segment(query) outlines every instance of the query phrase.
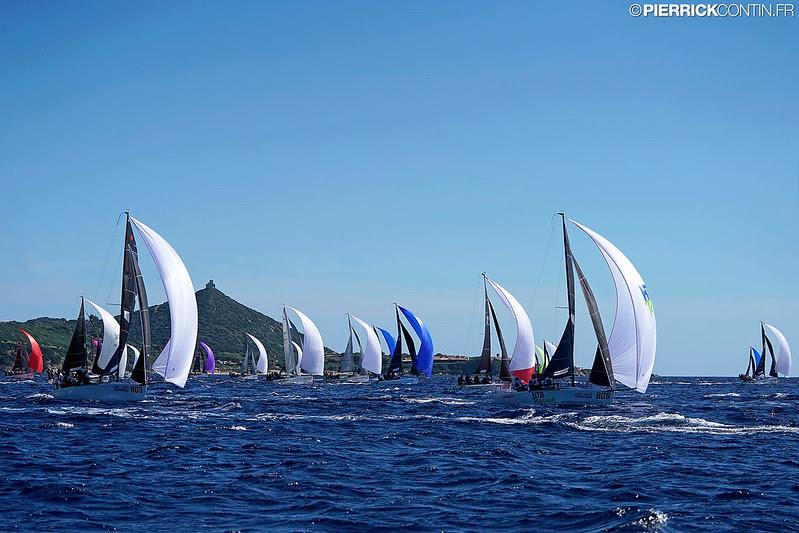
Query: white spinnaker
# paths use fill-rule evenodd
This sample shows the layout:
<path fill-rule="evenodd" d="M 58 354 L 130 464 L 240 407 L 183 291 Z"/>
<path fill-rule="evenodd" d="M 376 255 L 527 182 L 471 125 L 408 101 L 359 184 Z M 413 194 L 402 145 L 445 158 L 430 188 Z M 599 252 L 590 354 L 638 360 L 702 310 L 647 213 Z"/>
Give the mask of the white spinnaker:
<path fill-rule="evenodd" d="M 292 310 L 299 317 L 302 324 L 303 332 L 302 357 L 300 368 L 304 370 L 311 375 L 320 376 L 324 375 L 324 347 L 322 338 L 318 329 L 311 319 L 301 312 L 291 306 L 285 306 Z"/>
<path fill-rule="evenodd" d="M 198 320 L 197 302 L 192 282 L 184 263 L 169 243 L 147 225 L 131 217 L 131 221 L 138 230 L 153 258 L 165 289 L 170 313 L 170 338 L 163 350 L 152 365 L 153 371 L 163 376 L 165 380 L 180 387 L 184 387 L 192 365 L 197 340 Z"/>
<path fill-rule="evenodd" d="M 122 352 L 117 373 L 118 379 L 122 379 L 126 376 L 126 372 L 128 356 L 128 348 L 130 347 L 126 344 L 125 348 Z"/>
<path fill-rule="evenodd" d="M 361 346 L 361 368 L 373 374 L 380 375 L 382 372 L 382 355 L 380 345 L 380 341 L 375 332 L 374 328 L 362 320 L 351 314 L 351 318 L 357 322 L 366 331 L 366 340 L 365 344 Z"/>
<path fill-rule="evenodd" d="M 266 374 L 268 370 L 268 362 L 267 353 L 262 343 L 255 337 L 247 332 L 247 335 L 253 342 L 256 346 L 259 352 L 259 358 L 256 364 L 256 370 L 261 373 Z"/>
<path fill-rule="evenodd" d="M 554 354 L 557 348 L 553 343 L 547 340 L 544 341 L 545 345 L 547 354 L 550 359 Z"/>
<path fill-rule="evenodd" d="M 140 355 L 140 350 L 135 347 L 132 345 L 128 345 L 128 347 L 133 353 L 133 360 L 131 366 L 131 368 L 135 368 L 137 362 Z"/>
<path fill-rule="evenodd" d="M 296 351 L 297 353 L 297 368 L 301 368 L 301 365 L 303 354 L 302 348 L 296 342 L 292 341 L 292 345 Z"/>
<path fill-rule="evenodd" d="M 787 339 L 776 327 L 763 323 L 771 332 L 777 340 L 777 344 L 779 345 L 779 350 L 776 362 L 776 368 L 778 372 L 786 376 L 790 376 L 791 366 L 791 354 Z"/>
<path fill-rule="evenodd" d="M 648 295 L 644 280 L 630 260 L 612 243 L 592 230 L 572 220 L 570 221 L 588 235 L 598 247 L 610 269 L 616 287 L 617 303 L 614 324 L 608 342 L 614 377 L 619 382 L 640 392 L 646 392 L 654 365 L 656 349 L 656 322 L 651 300 Z"/>
<path fill-rule="evenodd" d="M 86 298 L 85 301 L 95 308 L 98 312 L 103 323 L 103 336 L 101 349 L 98 361 L 98 365 L 101 369 L 105 368 L 118 347 L 120 340 L 120 327 L 115 317 L 106 310 L 97 304 Z"/>
<path fill-rule="evenodd" d="M 515 319 L 517 328 L 517 337 L 509 367 L 510 372 L 528 370 L 533 368 L 534 364 L 534 360 L 535 346 L 533 329 L 529 317 L 519 302 L 504 288 L 489 278 L 486 278 L 489 283 L 499 296 L 505 306 Z"/>

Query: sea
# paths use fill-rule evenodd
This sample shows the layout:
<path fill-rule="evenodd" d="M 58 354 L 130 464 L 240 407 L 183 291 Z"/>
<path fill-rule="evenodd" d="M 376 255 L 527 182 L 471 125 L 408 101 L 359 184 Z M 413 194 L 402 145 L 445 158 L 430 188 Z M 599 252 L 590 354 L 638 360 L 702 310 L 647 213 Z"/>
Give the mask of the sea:
<path fill-rule="evenodd" d="M 74 404 L 54 401 L 47 382 L 0 382 L 0 531 L 352 531 L 799 531 L 799 393 L 796 379 L 782 379 L 775 385 L 744 385 L 731 378 L 656 378 L 645 394 L 622 391 L 612 406 L 588 408 L 507 407 L 497 403 L 493 393 L 465 393 L 457 389 L 454 376 L 436 376 L 420 384 L 349 384 L 279 385 L 265 381 L 211 376 L 192 377 L 184 390 L 165 384 L 151 386 L 147 401 L 131 405 Z"/>

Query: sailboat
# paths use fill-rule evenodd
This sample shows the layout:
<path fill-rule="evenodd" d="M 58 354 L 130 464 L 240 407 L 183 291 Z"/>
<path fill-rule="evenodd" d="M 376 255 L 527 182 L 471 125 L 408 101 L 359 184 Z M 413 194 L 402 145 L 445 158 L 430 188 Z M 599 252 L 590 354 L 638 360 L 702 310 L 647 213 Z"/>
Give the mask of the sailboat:
<path fill-rule="evenodd" d="M 104 334 L 102 346 L 91 369 L 76 364 L 88 364 L 80 347 L 85 345 L 85 319 L 82 300 L 78 320 L 64 364 L 54 384 L 53 396 L 57 399 L 113 401 L 135 401 L 145 399 L 147 390 L 147 362 L 151 346 L 149 316 L 145 284 L 139 267 L 137 246 L 133 228 L 137 229 L 153 258 L 166 293 L 170 316 L 170 339 L 152 365 L 152 371 L 160 375 L 167 382 L 184 387 L 190 371 L 197 337 L 198 314 L 193 285 L 185 265 L 170 244 L 151 228 L 126 213 L 126 227 L 124 248 L 120 313 L 118 321 L 101 307 L 89 301 L 99 312 L 103 320 Z M 123 359 L 126 353 L 130 323 L 137 300 L 139 305 L 139 315 L 143 344 L 129 379 L 125 377 Z"/>
<path fill-rule="evenodd" d="M 743 383 L 776 383 L 779 374 L 786 376 L 790 375 L 791 365 L 791 352 L 786 338 L 777 328 L 761 321 L 761 343 L 762 349 L 760 353 L 754 347 L 750 347 L 749 354 L 749 364 L 745 373 L 738 376 Z M 766 333 L 767 328 L 777 341 L 779 352 L 775 355 L 773 344 Z M 771 363 L 768 375 L 766 375 L 765 368 L 768 353 L 771 355 Z"/>
<path fill-rule="evenodd" d="M 361 354 L 361 358 L 363 358 L 363 347 L 357 332 L 353 328 L 350 313 L 347 314 L 348 326 L 348 341 L 344 352 L 343 352 L 337 381 L 341 383 L 363 383 L 369 381 L 369 376 L 367 371 L 355 363 L 353 337 L 357 343 Z"/>
<path fill-rule="evenodd" d="M 611 272 L 616 288 L 617 301 L 615 322 L 611 335 L 607 338 L 593 291 L 571 250 L 565 214 L 560 213 L 562 221 L 569 316 L 561 339 L 544 371 L 533 378 L 529 385 L 534 404 L 610 404 L 615 396 L 616 382 L 643 393 L 647 389 L 654 364 L 656 345 L 656 323 L 652 301 L 641 275 L 630 261 L 618 248 L 596 232 L 570 219 L 573 224 L 589 236 L 599 249 Z M 576 271 L 598 343 L 587 383 L 577 383 L 575 376 L 574 350 L 575 304 L 574 275 Z"/>
<path fill-rule="evenodd" d="M 245 345 L 245 354 L 242 361 L 239 373 L 230 374 L 235 377 L 240 377 L 244 379 L 256 379 L 259 374 L 267 374 L 268 368 L 268 357 L 264 346 L 261 341 L 249 333 L 245 333 L 244 341 Z M 256 359 L 256 352 L 250 350 L 250 343 L 254 344 L 259 358 Z"/>
<path fill-rule="evenodd" d="M 35 375 L 42 372 L 44 368 L 42 352 L 38 343 L 31 334 L 22 328 L 18 327 L 16 352 L 14 363 L 11 370 L 6 374 L 14 379 L 19 380 L 33 379 Z M 31 348 L 29 355 L 26 345 L 19 335 L 19 331 L 25 336 L 30 344 Z"/>
<path fill-rule="evenodd" d="M 395 304 L 397 328 L 397 338 L 391 353 L 391 357 L 388 367 L 382 376 L 382 380 L 393 384 L 410 383 L 417 383 L 420 378 L 428 378 L 432 375 L 433 361 L 433 345 L 429 330 L 423 322 L 409 310 Z M 405 374 L 402 361 L 403 339 L 407 345 L 411 362 L 410 375 Z M 420 341 L 420 345 L 417 353 L 413 337 L 400 319 L 400 311 L 417 335 Z"/>
<path fill-rule="evenodd" d="M 380 341 L 377 335 L 375 327 L 369 325 L 358 317 L 351 315 L 351 318 L 357 322 L 366 332 L 366 340 L 365 344 L 361 346 L 361 358 L 360 365 L 363 372 L 365 372 L 367 377 L 374 376 L 380 377 L 382 370 L 382 354 Z"/>
<path fill-rule="evenodd" d="M 507 351 L 503 335 L 492 303 L 489 298 L 487 287 L 488 283 L 485 273 L 483 273 L 484 289 L 484 340 L 481 355 L 474 372 L 474 381 L 468 375 L 465 380 L 459 376 L 459 385 L 471 391 L 478 390 L 495 390 L 507 387 L 512 379 L 510 371 Z M 494 380 L 492 361 L 491 334 L 491 324 L 493 324 L 500 347 L 500 358 L 499 381 Z"/>
<path fill-rule="evenodd" d="M 199 341 L 195 352 L 191 373 L 201 375 L 206 374 L 213 374 L 215 370 L 215 357 L 213 352 L 209 346 L 202 341 Z"/>
<path fill-rule="evenodd" d="M 275 381 L 280 384 L 312 384 L 314 376 L 324 376 L 324 344 L 319 330 L 307 315 L 292 307 L 284 305 L 282 326 L 283 330 L 284 358 L 285 363 L 284 374 Z M 303 330 L 302 335 L 296 334 L 302 338 L 302 346 L 293 341 L 292 332 L 297 330 L 288 317 L 288 310 L 292 311 L 299 317 Z"/>

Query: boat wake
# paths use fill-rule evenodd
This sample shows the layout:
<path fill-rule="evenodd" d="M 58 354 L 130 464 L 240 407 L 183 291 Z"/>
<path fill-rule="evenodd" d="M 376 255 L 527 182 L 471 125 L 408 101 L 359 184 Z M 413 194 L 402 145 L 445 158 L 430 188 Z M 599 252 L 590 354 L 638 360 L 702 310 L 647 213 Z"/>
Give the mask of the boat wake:
<path fill-rule="evenodd" d="M 605 416 L 590 416 L 575 422 L 566 422 L 571 427 L 585 431 L 660 433 L 666 432 L 677 433 L 730 434 L 781 433 L 799 433 L 799 427 L 776 425 L 738 426 L 710 421 L 702 418 L 687 417 L 678 413 L 670 413 L 662 412 L 654 415 L 639 417 L 631 417 L 615 415 Z"/>

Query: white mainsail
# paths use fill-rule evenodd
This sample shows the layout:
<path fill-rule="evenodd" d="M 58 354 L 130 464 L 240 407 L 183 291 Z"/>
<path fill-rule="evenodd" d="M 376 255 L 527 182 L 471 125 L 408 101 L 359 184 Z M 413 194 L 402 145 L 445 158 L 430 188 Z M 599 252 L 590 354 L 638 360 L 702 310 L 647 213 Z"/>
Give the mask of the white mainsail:
<path fill-rule="evenodd" d="M 163 376 L 165 380 L 183 388 L 190 372 L 197 340 L 198 320 L 197 302 L 192 282 L 184 263 L 169 243 L 147 225 L 131 217 L 131 221 L 138 230 L 153 258 L 165 289 L 170 313 L 170 338 L 163 350 L 152 365 L 153 371 Z"/>
<path fill-rule="evenodd" d="M 364 328 L 366 332 L 366 341 L 361 350 L 361 360 L 360 364 L 363 369 L 379 376 L 382 372 L 382 354 L 380 345 L 380 341 L 373 327 L 368 324 L 354 315 L 350 315 L 352 319 L 356 321 L 360 326 Z"/>
<path fill-rule="evenodd" d="M 317 376 L 324 376 L 324 347 L 322 338 L 318 329 L 311 319 L 298 310 L 289 306 L 285 306 L 292 310 L 299 317 L 302 324 L 303 332 L 302 357 L 300 368 L 309 374 Z"/>
<path fill-rule="evenodd" d="M 136 346 L 130 345 L 128 343 L 127 347 L 133 352 L 133 360 L 131 366 L 131 368 L 135 368 L 137 362 L 140 355 L 140 350 L 135 347 Z"/>
<path fill-rule="evenodd" d="M 505 289 L 497 283 L 486 277 L 487 281 L 497 293 L 505 306 L 515 319 L 517 328 L 517 335 L 512 357 L 509 367 L 510 372 L 525 372 L 530 371 L 534 366 L 534 357 L 535 351 L 534 332 L 529 317 L 519 302 Z"/>
<path fill-rule="evenodd" d="M 257 338 L 250 334 L 246 333 L 256 346 L 259 352 L 259 358 L 256 365 L 256 370 L 261 373 L 266 374 L 268 369 L 268 364 L 267 353 L 264 346 Z"/>
<path fill-rule="evenodd" d="M 767 327 L 776 338 L 779 346 L 779 351 L 776 360 L 776 368 L 778 372 L 786 376 L 790 376 L 791 366 L 791 354 L 787 339 L 777 328 L 768 324 L 764 323 L 765 327 Z"/>
<path fill-rule="evenodd" d="M 103 336 L 101 349 L 98 360 L 98 365 L 100 369 L 105 368 L 118 347 L 120 340 L 120 327 L 118 322 L 115 317 L 106 310 L 97 304 L 85 297 L 85 301 L 95 308 L 99 314 L 103 324 Z"/>
<path fill-rule="evenodd" d="M 282 326 L 283 340 L 285 373 L 288 375 L 294 374 L 295 370 L 299 370 L 299 368 L 294 362 L 293 354 L 291 345 L 292 345 L 290 328 L 285 305 L 283 307 L 283 315 Z"/>
<path fill-rule="evenodd" d="M 608 341 L 614 377 L 617 381 L 640 392 L 646 392 L 654 365 L 656 349 L 656 322 L 652 303 L 641 275 L 629 259 L 614 245 L 606 239 L 592 230 L 570 219 L 572 223 L 587 234 L 598 247 L 610 269 L 616 288 L 617 299 L 616 314 L 612 331 Z"/>

